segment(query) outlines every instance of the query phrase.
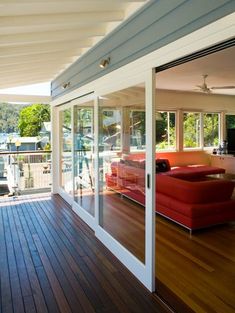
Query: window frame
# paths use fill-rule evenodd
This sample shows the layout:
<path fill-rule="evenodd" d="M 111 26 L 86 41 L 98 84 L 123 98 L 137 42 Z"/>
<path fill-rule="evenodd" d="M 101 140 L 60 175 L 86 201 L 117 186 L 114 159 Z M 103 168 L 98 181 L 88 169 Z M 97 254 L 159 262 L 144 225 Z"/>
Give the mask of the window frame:
<path fill-rule="evenodd" d="M 200 128 L 199 135 L 199 143 L 200 143 L 199 147 L 191 148 L 185 148 L 184 145 L 184 126 L 182 122 L 181 128 L 182 126 L 182 131 L 183 135 L 182 140 L 182 147 L 183 151 L 209 151 L 212 149 L 217 147 L 218 146 L 214 146 L 206 147 L 204 144 L 204 115 L 207 114 L 218 114 L 218 122 L 219 120 L 218 127 L 218 139 L 219 143 L 220 143 L 222 139 L 221 134 L 222 133 L 221 128 L 221 124 L 222 112 L 220 111 L 208 111 L 190 110 L 183 110 L 182 113 L 183 117 L 185 113 L 192 113 L 199 114 L 199 118 L 200 122 L 199 124 Z M 225 125 L 222 127 L 226 128 Z"/>

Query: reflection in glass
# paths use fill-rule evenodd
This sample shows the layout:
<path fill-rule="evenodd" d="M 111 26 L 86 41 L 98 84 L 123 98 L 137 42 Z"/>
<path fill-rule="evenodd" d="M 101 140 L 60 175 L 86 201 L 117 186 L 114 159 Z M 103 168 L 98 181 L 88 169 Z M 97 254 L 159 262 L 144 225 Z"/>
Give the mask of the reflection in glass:
<path fill-rule="evenodd" d="M 60 135 L 61 141 L 60 139 L 61 144 L 60 157 L 60 171 L 61 175 L 60 184 L 61 186 L 67 193 L 72 194 L 73 189 L 72 174 L 72 143 L 71 122 L 71 109 L 67 109 L 65 110 L 60 112 Z"/>
<path fill-rule="evenodd" d="M 99 189 L 100 225 L 113 237 L 118 241 L 140 260 L 145 263 L 145 147 L 145 88 L 142 86 L 137 86 L 106 95 L 99 100 Z"/>
<path fill-rule="evenodd" d="M 94 217 L 94 168 L 93 164 L 94 140 L 93 111 L 93 107 L 91 102 L 85 106 L 75 106 L 74 111 L 74 175 L 74 198 L 77 203 L 84 209 Z"/>
<path fill-rule="evenodd" d="M 176 148 L 176 125 L 175 112 L 157 112 L 156 115 L 156 150 L 175 150 Z"/>

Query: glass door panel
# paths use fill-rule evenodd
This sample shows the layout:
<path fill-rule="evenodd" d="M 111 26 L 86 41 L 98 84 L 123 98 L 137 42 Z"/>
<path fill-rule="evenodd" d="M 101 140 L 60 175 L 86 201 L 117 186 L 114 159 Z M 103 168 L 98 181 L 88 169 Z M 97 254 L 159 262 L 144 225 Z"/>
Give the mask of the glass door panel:
<path fill-rule="evenodd" d="M 145 90 L 144 85 L 140 85 L 122 90 L 103 96 L 99 101 L 99 197 L 100 226 L 143 263 L 145 263 L 145 154 L 146 150 L 145 139 Z"/>
<path fill-rule="evenodd" d="M 72 141 L 71 120 L 71 108 L 60 111 L 60 144 L 61 142 L 60 151 L 60 187 L 67 193 L 71 195 L 72 195 L 73 191 L 72 170 Z"/>
<path fill-rule="evenodd" d="M 95 207 L 94 198 L 94 154 L 94 109 L 93 102 L 89 102 L 82 105 L 76 105 L 74 108 L 74 200 L 85 210 L 91 215 L 94 216 L 94 205 Z"/>

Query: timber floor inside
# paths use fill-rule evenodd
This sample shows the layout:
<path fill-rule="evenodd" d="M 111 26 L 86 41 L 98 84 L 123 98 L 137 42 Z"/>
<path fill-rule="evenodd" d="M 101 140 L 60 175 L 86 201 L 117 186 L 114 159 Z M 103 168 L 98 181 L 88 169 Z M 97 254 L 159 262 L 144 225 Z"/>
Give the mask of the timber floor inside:
<path fill-rule="evenodd" d="M 166 300 L 180 313 L 196 312 L 197 313 L 235 313 L 235 223 L 220 225 L 193 232 L 192 236 L 189 235 L 189 231 L 163 217 L 156 215 L 156 269 L 157 291 L 160 296 Z M 103 205 L 103 213 L 104 227 L 112 236 L 118 240 L 137 257 L 143 262 L 145 258 L 144 252 L 145 248 L 144 239 L 144 219 L 145 209 L 140 205 L 116 193 L 108 191 L 104 194 Z"/>
<path fill-rule="evenodd" d="M 82 313 L 118 313 L 166 312 L 152 294 L 147 291 L 133 276 L 95 237 L 93 231 L 73 212 L 68 204 L 60 196 L 38 195 L 34 196 L 30 195 L 16 199 L 10 198 L 4 199 L 0 203 L 0 313 L 47 313 L 56 312 L 65 313 L 69 312 Z"/>

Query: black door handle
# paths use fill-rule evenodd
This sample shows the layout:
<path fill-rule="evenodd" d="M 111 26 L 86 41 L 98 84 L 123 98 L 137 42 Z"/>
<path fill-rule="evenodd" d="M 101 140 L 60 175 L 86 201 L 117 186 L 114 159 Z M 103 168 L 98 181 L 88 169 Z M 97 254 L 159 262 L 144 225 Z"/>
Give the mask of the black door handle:
<path fill-rule="evenodd" d="M 147 188 L 150 189 L 150 174 L 147 174 Z"/>

